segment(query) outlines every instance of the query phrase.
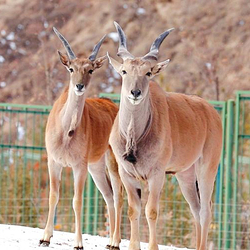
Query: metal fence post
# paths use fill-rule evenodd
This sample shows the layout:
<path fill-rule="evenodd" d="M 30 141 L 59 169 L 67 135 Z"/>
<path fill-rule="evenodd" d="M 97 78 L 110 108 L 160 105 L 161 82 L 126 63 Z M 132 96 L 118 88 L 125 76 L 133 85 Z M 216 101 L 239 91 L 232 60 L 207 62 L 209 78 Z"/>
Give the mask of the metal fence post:
<path fill-rule="evenodd" d="M 86 206 L 87 204 L 86 213 L 86 226 L 85 233 L 92 234 L 93 234 L 93 227 L 94 209 L 94 190 L 95 186 L 93 181 L 91 175 L 88 174 L 87 187 L 87 199 Z"/>
<path fill-rule="evenodd" d="M 230 249 L 230 208 L 232 193 L 231 185 L 232 177 L 232 160 L 233 146 L 234 124 L 234 100 L 229 100 L 227 103 L 227 118 L 226 139 L 226 158 L 225 179 L 225 192 L 224 213 L 224 240 L 225 242 L 224 249 Z"/>
<path fill-rule="evenodd" d="M 233 226 L 232 231 L 233 235 L 232 240 L 232 249 L 236 249 L 236 241 L 237 221 L 237 203 L 238 183 L 238 164 L 239 144 L 239 133 L 240 113 L 240 94 L 238 91 L 236 94 L 236 103 L 235 128 L 235 139 L 234 137 L 235 143 L 235 159 L 233 175 L 234 179 L 233 195 L 233 199 L 232 203 L 233 207 Z"/>
<path fill-rule="evenodd" d="M 99 202 L 99 190 L 98 192 L 97 188 L 95 188 L 94 204 L 94 214 L 93 225 L 94 223 L 93 228 L 94 226 L 93 230 L 93 234 L 95 235 L 99 232 L 97 232 L 98 228 L 98 218 Z"/>
<path fill-rule="evenodd" d="M 223 138 L 222 145 L 223 145 L 222 149 L 221 158 L 219 169 L 220 173 L 219 178 L 219 194 L 218 205 L 219 203 L 218 212 L 218 226 L 219 224 L 218 233 L 218 239 L 217 241 L 218 249 L 220 249 L 222 248 L 222 244 L 223 234 L 222 236 L 223 230 L 223 197 L 224 177 L 224 172 L 225 156 L 226 152 L 225 147 L 226 127 L 226 123 L 227 119 L 226 120 L 227 110 L 227 104 L 225 101 L 222 106 L 222 112 L 221 114 L 222 118 Z"/>

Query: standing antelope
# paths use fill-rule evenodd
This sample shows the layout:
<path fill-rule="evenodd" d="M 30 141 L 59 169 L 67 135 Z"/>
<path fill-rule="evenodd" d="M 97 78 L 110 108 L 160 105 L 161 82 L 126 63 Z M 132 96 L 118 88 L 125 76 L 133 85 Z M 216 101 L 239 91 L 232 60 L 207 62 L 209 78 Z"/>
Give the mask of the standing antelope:
<path fill-rule="evenodd" d="M 164 184 L 165 174 L 175 174 L 183 194 L 189 205 L 195 219 L 197 249 L 205 250 L 209 226 L 211 219 L 211 197 L 222 146 L 222 128 L 220 118 L 215 109 L 204 100 L 198 97 L 175 93 L 167 93 L 156 83 L 149 80 L 167 67 L 169 60 L 157 63 L 159 48 L 162 42 L 172 29 L 166 31 L 157 38 L 152 45 L 149 53 L 142 57 L 136 58 L 127 50 L 125 34 L 119 25 L 115 23 L 116 28 L 119 35 L 119 45 L 118 54 L 123 60 L 123 65 L 109 56 L 109 61 L 115 69 L 122 77 L 122 84 L 120 108 L 112 129 L 109 141 L 118 162 L 120 176 L 127 192 L 129 205 L 128 214 L 131 225 L 131 234 L 129 250 L 140 250 L 139 229 L 139 219 L 141 211 L 141 191 L 140 180 L 148 183 L 149 194 L 145 211 L 149 229 L 149 249 L 154 250 L 158 249 L 156 238 L 156 226 L 159 209 L 159 197 Z"/>
<path fill-rule="evenodd" d="M 97 54 L 104 38 L 95 46 L 92 53 L 89 58 L 81 59 L 76 58 L 76 57 L 67 41 L 54 27 L 54 31 L 62 42 L 67 52 L 67 56 L 58 51 L 61 62 L 67 68 L 70 73 L 70 82 L 54 105 L 48 118 L 45 140 L 48 157 L 48 165 L 50 180 L 49 211 L 48 218 L 43 237 L 40 241 L 40 245 L 49 246 L 53 231 L 53 222 L 55 213 L 55 209 L 59 199 L 59 187 L 61 176 L 62 168 L 68 166 L 73 169 L 74 183 L 74 190 L 73 207 L 75 214 L 75 245 L 74 249 L 83 249 L 81 229 L 82 199 L 84 185 L 88 169 L 91 174 L 98 188 L 102 194 L 107 204 L 110 221 L 110 245 L 120 243 L 120 226 L 122 199 L 122 185 L 118 173 L 118 167 L 108 142 L 112 125 L 118 111 L 117 106 L 107 99 L 91 98 L 86 98 L 86 93 L 89 87 L 90 77 L 94 70 L 102 66 L 106 56 L 96 59 Z M 107 166 L 109 171 L 110 179 L 107 177 L 105 169 L 105 157 Z"/>

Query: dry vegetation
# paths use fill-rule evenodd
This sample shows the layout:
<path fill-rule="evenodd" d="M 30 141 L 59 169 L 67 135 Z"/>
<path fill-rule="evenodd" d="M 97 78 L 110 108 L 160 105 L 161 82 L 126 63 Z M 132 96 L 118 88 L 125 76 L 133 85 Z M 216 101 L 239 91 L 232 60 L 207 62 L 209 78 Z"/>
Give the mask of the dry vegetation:
<path fill-rule="evenodd" d="M 104 35 L 115 31 L 113 20 L 118 21 L 124 29 L 129 39 L 128 44 L 130 51 L 134 54 L 140 56 L 146 53 L 155 37 L 166 29 L 172 27 L 176 28 L 161 46 L 160 57 L 161 61 L 170 57 L 172 61 L 169 67 L 157 80 L 165 90 L 196 94 L 208 99 L 218 99 L 223 100 L 234 96 L 234 91 L 240 89 L 250 89 L 249 77 L 250 59 L 250 4 L 249 0 L 149 0 L 139 1 L 92 0 L 80 1 L 50 0 L 46 1 L 40 0 L 0 0 L 0 102 L 43 104 L 45 105 L 52 104 L 64 85 L 68 83 L 68 74 L 58 60 L 57 49 L 64 50 L 60 42 L 51 30 L 54 25 L 68 38 L 77 56 L 87 56 L 96 42 Z M 104 67 L 95 73 L 92 79 L 93 84 L 90 94 L 95 95 L 100 92 L 109 91 L 119 92 L 120 86 L 120 80 L 113 76 L 113 72 L 106 62 Z M 118 43 L 107 37 L 99 54 L 100 56 L 109 51 L 111 55 L 115 56 Z"/>

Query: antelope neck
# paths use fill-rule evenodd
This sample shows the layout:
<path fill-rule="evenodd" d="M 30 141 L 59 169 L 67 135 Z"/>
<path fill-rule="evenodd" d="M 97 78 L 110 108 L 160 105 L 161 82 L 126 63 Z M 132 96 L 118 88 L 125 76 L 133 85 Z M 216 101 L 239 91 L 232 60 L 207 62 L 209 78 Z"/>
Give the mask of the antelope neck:
<path fill-rule="evenodd" d="M 74 130 L 76 129 L 79 124 L 81 120 L 85 102 L 86 97 L 85 93 L 81 96 L 77 96 L 74 92 L 72 85 L 69 87 L 67 99 L 61 111 L 61 116 L 62 128 L 66 131 L 70 137 L 74 134 Z"/>
<path fill-rule="evenodd" d="M 127 140 L 132 138 L 127 138 L 131 135 L 133 135 L 133 139 L 137 142 L 143 138 L 147 133 L 150 127 L 152 119 L 151 106 L 150 98 L 148 93 L 138 105 L 135 105 L 131 104 L 129 100 L 125 96 L 121 95 L 120 109 L 118 114 L 119 116 L 119 126 L 121 135 L 127 139 Z"/>

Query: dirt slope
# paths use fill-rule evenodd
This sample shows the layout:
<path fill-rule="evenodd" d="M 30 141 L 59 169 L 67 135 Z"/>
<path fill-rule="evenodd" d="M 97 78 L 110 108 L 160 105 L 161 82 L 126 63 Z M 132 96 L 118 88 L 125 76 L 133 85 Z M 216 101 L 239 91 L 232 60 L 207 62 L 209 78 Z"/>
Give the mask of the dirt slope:
<path fill-rule="evenodd" d="M 156 79 L 165 90 L 172 91 L 185 92 L 191 94 L 196 94 L 208 99 L 216 99 L 218 95 L 221 100 L 233 97 L 235 89 L 250 89 L 249 77 L 250 59 L 250 2 L 246 0 L 198 0 L 168 0 L 120 1 L 110 0 L 96 1 L 98 0 L 78 1 L 54 0 L 45 1 L 39 0 L 0 0 L 0 102 L 43 104 L 52 104 L 64 85 L 68 83 L 69 77 L 67 72 L 60 63 L 57 54 L 57 49 L 64 50 L 59 40 L 52 31 L 52 27 L 56 26 L 66 37 L 70 42 L 77 56 L 88 56 L 95 43 L 105 34 L 111 34 L 104 43 L 98 56 L 104 55 L 108 51 L 114 57 L 117 50 L 117 43 L 110 32 L 115 32 L 113 21 L 119 22 L 127 34 L 129 50 L 136 56 L 144 55 L 157 35 L 169 28 L 175 27 L 175 31 L 171 33 L 161 46 L 160 55 L 160 60 L 171 58 L 171 63 L 166 71 Z M 89 95 L 94 95 L 100 92 L 120 92 L 120 80 L 106 62 L 102 69 L 96 71 L 92 79 L 92 87 Z M 218 87 L 216 92 L 216 83 Z"/>

